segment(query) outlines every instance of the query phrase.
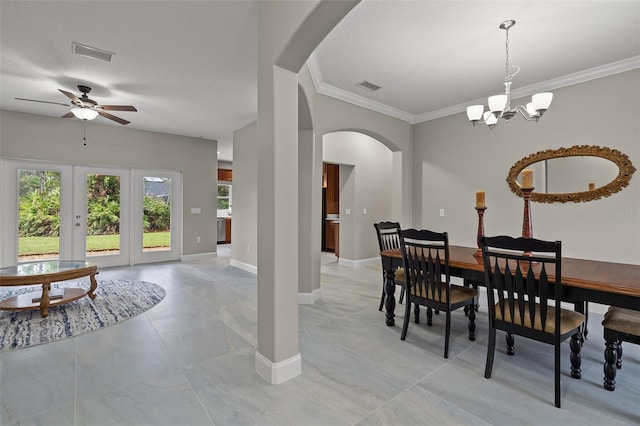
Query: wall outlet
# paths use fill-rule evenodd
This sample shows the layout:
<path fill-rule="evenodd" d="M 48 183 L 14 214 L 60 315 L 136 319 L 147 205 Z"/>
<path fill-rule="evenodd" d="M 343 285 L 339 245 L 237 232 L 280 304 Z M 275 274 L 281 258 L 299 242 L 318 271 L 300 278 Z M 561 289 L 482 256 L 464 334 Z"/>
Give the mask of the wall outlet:
<path fill-rule="evenodd" d="M 440 209 L 439 213 L 440 217 L 444 217 L 445 215 L 445 209 Z"/>
<path fill-rule="evenodd" d="M 201 242 L 201 238 L 202 237 L 198 236 L 196 238 L 196 243 L 200 243 Z"/>
<path fill-rule="evenodd" d="M 363 209 L 363 215 L 367 215 L 367 209 L 365 209 L 367 208 Z"/>
<path fill-rule="evenodd" d="M 347 215 L 350 215 L 351 213 L 351 209 L 347 208 L 345 211 L 346 216 Z"/>

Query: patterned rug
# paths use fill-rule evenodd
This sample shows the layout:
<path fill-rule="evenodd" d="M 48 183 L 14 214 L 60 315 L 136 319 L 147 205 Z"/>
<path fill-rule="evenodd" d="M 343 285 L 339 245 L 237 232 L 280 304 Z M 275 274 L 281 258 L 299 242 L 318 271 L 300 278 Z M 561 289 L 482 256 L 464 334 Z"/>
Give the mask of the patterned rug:
<path fill-rule="evenodd" d="M 86 333 L 129 319 L 146 311 L 159 303 L 165 296 L 165 290 L 159 285 L 142 281 L 118 280 L 102 281 L 98 280 L 98 287 L 95 293 L 97 297 L 93 300 L 87 297 L 62 305 L 51 307 L 47 318 L 42 318 L 39 309 L 20 311 L 0 311 L 0 352 L 42 344 Z M 17 295 L 33 292 L 37 296 L 41 290 L 40 286 L 34 287 L 22 287 L 0 293 L 0 300 Z M 85 282 L 52 284 L 52 292 L 55 288 L 74 287 L 89 288 L 89 281 Z"/>

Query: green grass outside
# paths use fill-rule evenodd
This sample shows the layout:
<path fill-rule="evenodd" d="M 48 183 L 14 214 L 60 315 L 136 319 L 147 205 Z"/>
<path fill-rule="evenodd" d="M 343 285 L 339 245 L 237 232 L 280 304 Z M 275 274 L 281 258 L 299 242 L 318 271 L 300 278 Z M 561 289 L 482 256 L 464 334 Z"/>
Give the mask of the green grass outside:
<path fill-rule="evenodd" d="M 41 254 L 58 253 L 59 249 L 59 237 L 19 237 L 19 256 Z M 87 237 L 87 251 L 95 251 L 114 250 L 119 248 L 119 235 L 96 235 Z M 170 232 L 156 232 L 154 233 L 147 233 L 143 234 L 143 248 L 160 247 L 170 247 Z"/>

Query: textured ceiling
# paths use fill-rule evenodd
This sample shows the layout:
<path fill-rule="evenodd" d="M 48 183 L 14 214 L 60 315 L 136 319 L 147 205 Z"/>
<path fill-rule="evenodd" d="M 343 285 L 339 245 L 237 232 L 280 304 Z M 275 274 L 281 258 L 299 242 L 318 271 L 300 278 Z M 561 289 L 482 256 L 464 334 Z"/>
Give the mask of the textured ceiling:
<path fill-rule="evenodd" d="M 14 100 L 18 97 L 65 103 L 67 99 L 57 89 L 77 92 L 78 83 L 92 87 L 91 97 L 103 104 L 131 104 L 140 111 L 114 113 L 132 122 L 127 127 L 218 140 L 221 160 L 232 160 L 231 140 L 233 131 L 257 119 L 257 1 L 14 1 L 0 0 L 0 108 L 60 118 L 68 111 L 67 107 Z M 513 81 L 514 94 L 550 84 L 566 84 L 564 77 L 596 68 L 607 72 L 640 67 L 640 1 L 366 1 L 359 4 L 320 45 L 309 62 L 319 91 L 415 122 L 454 112 L 503 90 L 504 60 L 504 32 L 497 27 L 505 19 L 515 19 L 518 23 L 510 30 L 511 62 L 523 68 Z M 116 53 L 111 63 L 74 55 L 70 50 L 73 41 Z M 354 85 L 365 79 L 383 88 L 370 93 Z M 120 126 L 101 117 L 95 121 Z"/>

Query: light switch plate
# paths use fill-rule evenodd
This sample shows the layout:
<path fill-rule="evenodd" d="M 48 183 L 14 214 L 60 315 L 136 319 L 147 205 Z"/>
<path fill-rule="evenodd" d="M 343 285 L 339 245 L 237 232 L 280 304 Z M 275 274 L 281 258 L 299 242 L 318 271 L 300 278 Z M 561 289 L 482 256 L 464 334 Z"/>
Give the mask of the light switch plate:
<path fill-rule="evenodd" d="M 201 214 L 201 208 L 191 208 L 191 214 Z"/>

